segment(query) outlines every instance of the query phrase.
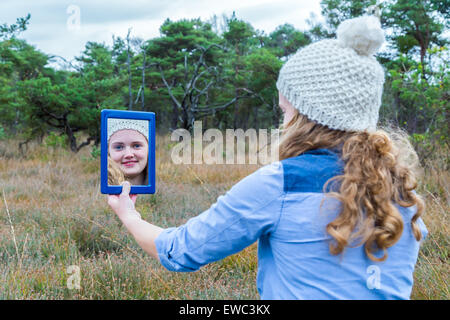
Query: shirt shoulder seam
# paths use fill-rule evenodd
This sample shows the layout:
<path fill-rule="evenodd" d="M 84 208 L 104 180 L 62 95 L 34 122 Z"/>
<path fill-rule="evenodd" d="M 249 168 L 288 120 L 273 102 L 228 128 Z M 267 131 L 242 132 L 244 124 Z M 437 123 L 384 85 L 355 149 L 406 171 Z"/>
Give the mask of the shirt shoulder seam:
<path fill-rule="evenodd" d="M 280 210 L 279 212 L 277 221 L 273 229 L 273 233 L 274 231 L 275 233 L 278 228 L 279 222 L 280 222 L 283 211 L 286 196 L 286 192 L 284 190 L 283 193 L 279 196 L 282 196 L 281 204 L 280 206 Z"/>

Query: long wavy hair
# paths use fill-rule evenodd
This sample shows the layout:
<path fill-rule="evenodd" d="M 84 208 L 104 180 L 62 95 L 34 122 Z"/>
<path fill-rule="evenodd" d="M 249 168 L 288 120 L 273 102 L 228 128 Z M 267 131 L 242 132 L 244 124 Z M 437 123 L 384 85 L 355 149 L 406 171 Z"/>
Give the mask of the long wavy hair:
<path fill-rule="evenodd" d="M 113 161 L 109 155 L 108 157 L 108 185 L 120 185 L 125 181 L 125 177 L 122 171 L 118 165 L 118 164 Z"/>
<path fill-rule="evenodd" d="M 326 226 L 326 230 L 333 239 L 329 247 L 331 253 L 335 255 L 342 253 L 347 246 L 354 246 L 364 244 L 365 252 L 372 261 L 384 261 L 387 257 L 387 249 L 395 244 L 401 236 L 403 229 L 403 220 L 394 203 L 404 207 L 410 207 L 416 205 L 417 210 L 411 221 L 413 233 L 418 242 L 421 238 L 421 232 L 416 222 L 424 210 L 424 202 L 413 190 L 417 187 L 418 157 L 408 140 L 407 135 L 398 130 L 378 130 L 374 132 L 350 132 L 330 129 L 326 126 L 320 125 L 297 112 L 288 124 L 280 127 L 279 156 L 280 160 L 296 156 L 313 149 L 323 148 L 339 150 L 342 159 L 344 163 L 343 174 L 331 178 L 324 186 L 324 193 L 339 200 L 342 204 L 341 210 L 338 216 Z M 332 182 L 337 188 L 332 191 L 326 191 Z M 384 255 L 379 257 L 380 250 Z M 356 245 L 353 240 L 359 240 Z"/>

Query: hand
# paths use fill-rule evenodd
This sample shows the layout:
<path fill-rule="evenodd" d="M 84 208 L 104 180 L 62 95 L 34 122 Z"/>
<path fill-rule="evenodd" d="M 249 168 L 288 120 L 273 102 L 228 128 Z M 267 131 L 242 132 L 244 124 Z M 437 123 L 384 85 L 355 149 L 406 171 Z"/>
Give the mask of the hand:
<path fill-rule="evenodd" d="M 130 195 L 131 184 L 127 181 L 122 183 L 122 191 L 120 195 L 108 195 L 108 203 L 109 205 L 117 215 L 122 222 L 132 219 L 141 219 L 140 215 L 135 209 L 135 203 L 137 198 L 137 194 Z"/>

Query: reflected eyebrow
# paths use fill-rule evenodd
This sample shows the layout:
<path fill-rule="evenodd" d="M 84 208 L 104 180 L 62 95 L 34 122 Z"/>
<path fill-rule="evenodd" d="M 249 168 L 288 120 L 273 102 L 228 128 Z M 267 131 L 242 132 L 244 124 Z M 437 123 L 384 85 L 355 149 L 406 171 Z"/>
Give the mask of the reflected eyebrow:
<path fill-rule="evenodd" d="M 137 145 L 141 146 L 139 147 L 144 147 L 146 145 L 145 142 L 139 141 L 135 141 L 131 143 L 132 146 Z"/>
<path fill-rule="evenodd" d="M 123 142 L 116 141 L 118 142 L 114 142 L 110 145 L 114 146 L 121 145 L 125 145 L 125 143 Z M 129 144 L 145 144 L 145 142 L 143 141 L 134 141 Z"/>

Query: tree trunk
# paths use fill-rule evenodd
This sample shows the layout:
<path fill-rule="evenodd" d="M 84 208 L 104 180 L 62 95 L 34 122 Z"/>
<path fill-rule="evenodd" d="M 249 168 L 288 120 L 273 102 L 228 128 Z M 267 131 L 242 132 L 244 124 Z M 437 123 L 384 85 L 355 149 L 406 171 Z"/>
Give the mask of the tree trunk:
<path fill-rule="evenodd" d="M 143 51 L 143 57 L 142 74 L 142 84 L 141 101 L 141 108 L 143 112 L 145 109 L 145 74 L 146 56 L 145 49 L 141 51 Z"/>
<path fill-rule="evenodd" d="M 185 129 L 189 130 L 190 128 L 190 120 L 187 108 L 186 106 L 183 106 L 182 113 L 182 127 Z"/>
<path fill-rule="evenodd" d="M 245 110 L 243 120 L 241 116 L 241 124 L 240 122 L 239 128 L 242 128 L 245 132 L 249 127 L 250 112 L 247 108 L 247 110 Z"/>
<path fill-rule="evenodd" d="M 77 145 L 76 138 L 73 132 L 71 127 L 68 125 L 66 117 L 64 120 L 65 124 L 65 132 L 68 138 L 71 151 L 75 153 L 77 153 L 78 150 Z"/>
<path fill-rule="evenodd" d="M 237 129 L 239 124 L 238 123 L 238 114 L 239 104 L 239 100 L 236 100 L 236 102 L 234 104 L 233 128 L 236 129 Z M 235 95 L 238 96 L 238 90 L 236 90 Z"/>
<path fill-rule="evenodd" d="M 272 111 L 273 109 L 272 118 L 272 124 L 274 128 L 278 128 L 280 123 L 280 117 L 279 108 L 276 102 L 276 98 L 275 95 L 272 99 Z"/>
<path fill-rule="evenodd" d="M 131 110 L 133 109 L 132 89 L 131 69 L 130 52 L 130 35 L 131 29 L 129 29 L 128 32 L 126 40 L 127 40 L 127 57 L 128 77 L 128 82 L 129 100 L 129 104 L 128 109 Z"/>
<path fill-rule="evenodd" d="M 421 75 L 423 80 L 426 80 L 425 62 L 425 58 L 427 47 L 426 49 L 425 44 L 421 44 L 420 55 L 420 59 L 422 67 L 422 75 Z"/>
<path fill-rule="evenodd" d="M 178 112 L 178 108 L 175 102 L 172 102 L 172 117 L 171 130 L 176 130 L 178 125 L 178 116 L 179 118 Z"/>
<path fill-rule="evenodd" d="M 258 119 L 259 107 L 254 107 L 254 111 L 253 116 L 254 116 L 253 123 L 253 128 L 258 131 L 259 127 Z"/>
<path fill-rule="evenodd" d="M 238 122 L 239 101 L 238 99 L 237 99 L 235 103 L 234 104 L 234 116 L 233 125 L 234 129 L 237 129 L 239 125 Z M 237 59 L 235 67 L 235 73 L 236 81 L 235 86 L 238 86 L 237 82 L 237 78 L 240 70 L 238 65 L 239 63 L 239 51 L 238 46 L 237 44 L 235 50 L 237 55 Z M 239 93 L 237 87 L 235 90 L 235 97 L 238 97 Z"/>

